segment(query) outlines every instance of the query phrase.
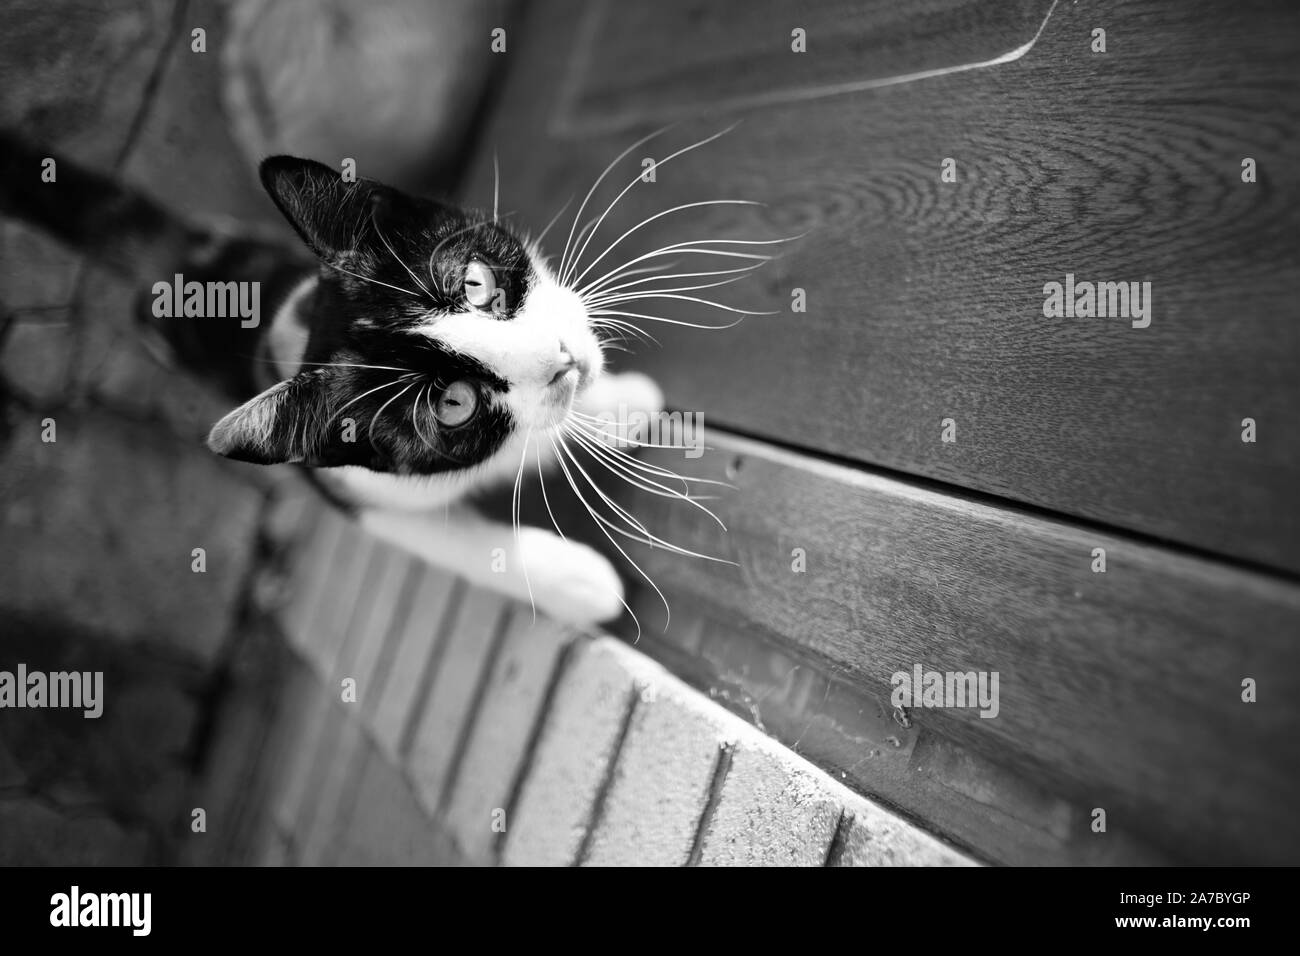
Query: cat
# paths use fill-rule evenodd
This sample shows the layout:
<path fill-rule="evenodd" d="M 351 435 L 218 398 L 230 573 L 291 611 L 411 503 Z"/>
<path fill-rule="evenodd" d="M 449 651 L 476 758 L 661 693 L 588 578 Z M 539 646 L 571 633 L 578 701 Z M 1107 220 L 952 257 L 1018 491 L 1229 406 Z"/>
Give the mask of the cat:
<path fill-rule="evenodd" d="M 656 494 L 677 497 L 707 512 L 689 492 L 689 480 L 638 461 L 619 448 L 638 445 L 637 435 L 602 425 L 623 415 L 645 421 L 663 409 L 663 394 L 649 378 L 637 373 L 610 374 L 604 366 L 607 334 L 629 326 L 606 314 L 629 275 L 662 273 L 665 266 L 618 267 L 580 291 L 574 273 L 593 230 L 570 231 L 559 266 L 553 268 L 539 244 L 495 217 L 423 198 L 301 158 L 275 156 L 260 163 L 260 182 L 315 260 L 277 240 L 217 223 L 189 223 L 137 191 L 62 157 L 56 186 L 37 183 L 47 151 L 35 150 L 8 132 L 0 132 L 0 212 L 33 222 L 80 251 L 163 288 L 176 282 L 256 282 L 270 321 L 168 317 L 142 290 L 139 313 L 182 364 L 214 381 L 238 404 L 212 427 L 207 444 L 217 455 L 258 465 L 295 464 L 308 469 L 325 492 L 374 534 L 436 565 L 579 627 L 609 622 L 627 609 L 622 581 L 607 557 L 555 530 L 495 522 L 477 512 L 470 499 L 481 489 L 514 481 L 557 463 L 577 494 L 604 498 L 569 446 L 577 447 L 613 474 Z M 626 512 L 602 519 L 583 498 L 613 546 L 627 555 L 608 531 L 692 555 L 654 536 Z M 757 261 L 739 268 L 683 275 L 744 274 L 771 258 L 758 253 L 702 250 Z M 612 164 L 595 183 L 573 221 L 577 220 Z"/>

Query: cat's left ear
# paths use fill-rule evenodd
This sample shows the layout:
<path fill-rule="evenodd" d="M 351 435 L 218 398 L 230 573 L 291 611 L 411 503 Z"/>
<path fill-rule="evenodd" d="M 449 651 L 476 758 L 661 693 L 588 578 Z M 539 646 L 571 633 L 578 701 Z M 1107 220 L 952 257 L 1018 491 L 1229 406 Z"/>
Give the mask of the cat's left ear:
<path fill-rule="evenodd" d="M 322 369 L 301 373 L 272 387 L 230 412 L 214 425 L 208 437 L 208 446 L 216 453 L 235 460 L 264 465 L 286 463 L 316 464 L 329 441 L 328 388 Z"/>
<path fill-rule="evenodd" d="M 345 180 L 339 171 L 314 161 L 287 156 L 275 156 L 262 161 L 259 170 L 263 185 L 280 210 L 318 256 L 329 261 L 348 251 L 378 243 L 373 234 L 374 217 L 378 215 L 398 229 L 418 221 L 428 201 L 413 198 L 396 189 L 365 179 Z"/>

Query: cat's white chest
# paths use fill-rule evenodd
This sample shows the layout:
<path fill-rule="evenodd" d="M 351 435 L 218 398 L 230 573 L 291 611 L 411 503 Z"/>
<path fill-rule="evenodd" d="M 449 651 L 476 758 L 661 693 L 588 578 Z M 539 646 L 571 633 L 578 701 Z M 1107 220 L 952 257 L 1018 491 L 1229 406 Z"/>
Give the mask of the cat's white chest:
<path fill-rule="evenodd" d="M 330 470 L 326 479 L 342 490 L 346 499 L 364 507 L 393 509 L 405 511 L 437 509 L 464 496 L 467 489 L 465 482 L 458 482 L 448 478 L 400 476 L 375 472 L 359 467 L 344 467 Z"/>

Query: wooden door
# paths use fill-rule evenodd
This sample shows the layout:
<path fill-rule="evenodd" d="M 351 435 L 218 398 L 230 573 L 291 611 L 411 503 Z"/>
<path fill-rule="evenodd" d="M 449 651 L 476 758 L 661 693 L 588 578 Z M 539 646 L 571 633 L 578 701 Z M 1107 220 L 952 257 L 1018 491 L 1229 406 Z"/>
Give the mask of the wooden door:
<path fill-rule="evenodd" d="M 744 198 L 764 206 L 700 206 L 651 221 L 608 255 L 604 267 L 684 240 L 801 237 L 747 281 L 716 291 L 728 305 L 764 312 L 722 332 L 645 323 L 662 344 L 625 362 L 657 377 L 672 408 L 703 415 L 709 451 L 697 463 L 660 451 L 658 461 L 735 485 L 713 503 L 729 532 L 649 495 L 635 505 L 662 536 L 736 562 L 707 564 L 648 549 L 633 554 L 670 598 L 674 624 L 641 644 L 860 790 L 902 809 L 984 859 L 1012 862 L 1295 862 L 1300 834 L 1290 810 L 1300 796 L 1293 733 L 1300 723 L 1300 305 L 1299 7 L 1285 2 L 1063 3 L 1052 0 L 866 0 L 824 3 L 565 0 L 533 4 L 502 58 L 503 82 L 466 199 L 491 202 L 493 150 L 500 157 L 500 205 L 536 231 L 619 152 L 666 123 L 676 125 L 631 152 L 592 215 L 647 167 L 595 234 L 583 267 L 628 227 L 677 204 Z M 998 671 L 1003 705 L 996 719 L 949 708 L 898 716 L 888 704 L 892 675 L 917 665 L 941 671 Z M 733 317 L 693 301 L 656 300 L 655 315 L 698 323 Z M 672 152 L 738 123 L 725 137 L 665 162 Z M 563 216 L 545 244 L 558 255 L 570 220 Z"/>

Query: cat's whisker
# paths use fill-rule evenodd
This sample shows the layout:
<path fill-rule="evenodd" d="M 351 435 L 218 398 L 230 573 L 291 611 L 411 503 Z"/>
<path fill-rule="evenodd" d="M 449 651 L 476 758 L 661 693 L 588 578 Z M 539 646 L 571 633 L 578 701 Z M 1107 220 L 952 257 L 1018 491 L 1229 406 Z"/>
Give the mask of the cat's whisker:
<path fill-rule="evenodd" d="M 421 387 L 417 392 L 411 406 L 411 418 L 412 428 L 422 442 L 427 445 L 427 442 L 420 432 L 416 414 L 420 399 L 423 390 Z"/>
<path fill-rule="evenodd" d="M 633 350 L 630 346 L 633 342 L 633 337 L 625 333 L 609 329 L 602 328 L 597 330 L 596 339 L 601 348 L 633 354 Z"/>
<path fill-rule="evenodd" d="M 580 464 L 566 442 L 562 449 L 586 483 L 604 503 L 616 517 L 620 518 L 626 527 L 641 536 L 624 531 L 630 538 L 652 546 L 659 545 L 666 548 L 671 548 L 670 543 L 657 538 L 638 520 L 606 495 L 592 479 L 586 470 Z"/>
<path fill-rule="evenodd" d="M 619 343 L 629 341 L 624 335 L 610 334 L 611 335 L 598 336 L 598 341 L 601 347 L 631 354 L 631 349 Z"/>
<path fill-rule="evenodd" d="M 589 313 L 589 324 L 594 328 L 607 328 L 630 334 L 642 341 L 646 340 L 646 333 L 633 323 L 614 318 L 595 317 L 593 313 Z"/>
<path fill-rule="evenodd" d="M 688 242 L 663 247 L 640 255 L 621 266 L 607 273 L 587 286 L 588 290 L 598 287 L 608 280 L 617 279 L 621 270 L 640 262 L 669 255 L 690 254 L 728 258 L 738 258 L 762 263 L 772 260 L 775 256 L 753 253 L 747 253 L 728 250 L 696 247 L 701 243 L 720 240 L 693 240 Z"/>
<path fill-rule="evenodd" d="M 607 289 L 589 299 L 583 299 L 587 305 L 597 306 L 605 302 L 616 302 L 639 296 L 676 292 L 700 291 L 723 286 L 740 281 L 747 276 L 741 274 L 731 278 L 708 283 L 703 283 L 685 286 L 644 289 L 633 293 L 620 294 L 626 286 Z M 747 267 L 744 271 L 752 271 L 755 267 Z M 665 279 L 668 277 L 652 277 L 656 279 Z"/>
<path fill-rule="evenodd" d="M 667 444 L 646 442 L 631 438 L 601 426 L 616 424 L 605 419 L 601 419 L 591 416 L 584 416 L 584 418 L 572 418 L 570 423 L 592 429 L 620 445 L 627 445 L 639 448 L 653 448 L 673 450 L 690 450 L 693 446 L 681 444 Z M 571 415 L 578 415 L 577 411 L 571 411 Z"/>
<path fill-rule="evenodd" d="M 337 367 L 344 368 L 353 368 L 396 371 L 401 372 L 411 372 L 412 370 L 401 367 L 384 366 L 352 363 L 310 362 L 298 362 L 299 366 Z M 262 361 L 272 362 L 276 360 L 270 359 L 265 359 Z"/>
<path fill-rule="evenodd" d="M 550 504 L 543 470 L 539 444 L 539 453 L 536 460 L 540 487 L 545 507 L 552 524 L 560 538 L 568 540 L 556 519 Z M 641 634 L 641 627 L 638 617 L 621 595 L 615 594 L 617 599 L 631 617 L 636 627 L 637 635 L 634 643 L 639 641 Z M 554 440 L 550 438 L 554 454 L 558 459 L 559 453 L 555 449 Z"/>
<path fill-rule="evenodd" d="M 419 424 L 417 413 L 422 395 L 426 394 L 431 388 L 430 384 L 426 383 L 418 390 L 411 407 L 411 414 L 412 426 L 420 440 L 424 443 L 426 447 L 433 448 L 433 444 L 423 433 Z"/>
<path fill-rule="evenodd" d="M 585 269 L 574 278 L 572 285 L 576 287 L 580 285 L 584 277 L 625 239 L 645 226 L 659 219 L 674 213 L 694 208 L 719 205 L 746 205 L 753 206 L 764 205 L 757 202 L 745 200 L 725 200 L 702 201 L 682 204 L 649 216 L 627 230 L 621 235 L 587 265 Z"/>
<path fill-rule="evenodd" d="M 603 440 L 602 436 L 588 429 L 585 433 L 598 443 L 613 458 L 618 460 L 621 464 L 638 472 L 645 476 L 681 483 L 684 496 L 703 501 L 706 497 L 691 487 L 692 484 L 701 485 L 714 485 L 734 490 L 734 486 L 725 482 L 686 475 L 656 465 L 652 465 L 625 451 L 620 447 Z M 630 443 L 631 447 L 659 447 L 632 441 L 628 439 L 621 439 Z"/>
<path fill-rule="evenodd" d="M 333 423 L 343 411 L 353 404 L 369 395 L 388 387 L 399 384 L 407 377 L 405 376 L 400 376 L 390 381 L 386 382 L 351 399 L 332 414 L 331 418 L 326 427 Z"/>
<path fill-rule="evenodd" d="M 688 491 L 674 489 L 661 484 L 646 476 L 624 466 L 620 468 L 616 458 L 600 455 L 597 449 L 601 448 L 598 439 L 586 438 L 576 431 L 570 430 L 566 432 L 579 443 L 600 464 L 621 480 L 656 495 L 689 501 L 693 500 Z"/>
<path fill-rule="evenodd" d="M 746 253 L 729 250 L 701 247 L 696 247 L 699 239 L 686 247 L 682 246 L 666 247 L 661 250 L 656 250 L 646 258 L 669 254 L 693 254 L 718 257 L 739 258 L 759 262 L 765 262 L 772 261 L 776 256 L 757 253 Z"/>
<path fill-rule="evenodd" d="M 654 478 L 662 478 L 666 481 L 678 481 L 683 483 L 683 488 L 680 492 L 671 488 L 667 489 L 671 495 L 685 501 L 696 502 L 722 500 L 722 496 L 701 494 L 689 488 L 686 482 L 698 480 L 669 471 L 653 471 L 631 467 L 638 461 L 622 454 L 616 454 L 614 449 L 600 444 L 598 439 L 588 439 L 596 442 L 603 452 L 609 452 L 605 456 L 610 462 L 619 464 L 635 473 L 634 477 L 658 485 Z M 716 516 L 710 515 L 716 520 Z"/>
<path fill-rule="evenodd" d="M 521 535 L 520 531 L 522 499 L 522 477 L 528 454 L 534 430 L 530 427 L 525 436 L 521 458 L 514 485 L 512 497 L 512 517 L 516 547 L 516 552 L 519 556 L 520 565 L 523 573 L 535 624 L 536 620 L 536 606 L 530 578 L 520 542 Z"/>
<path fill-rule="evenodd" d="M 576 252 L 570 265 L 568 276 L 571 277 L 579 264 L 592 236 L 606 217 L 629 191 L 639 182 L 643 182 L 644 170 L 633 178 L 606 208 L 596 221 L 596 225 L 587 239 Z M 663 159 L 655 161 L 654 166 L 655 170 L 677 158 L 714 141 L 734 129 L 738 123 L 704 139 L 671 153 Z M 571 284 L 562 278 L 562 284 Z"/>
<path fill-rule="evenodd" d="M 726 254 L 727 250 L 707 248 L 692 248 L 713 244 L 730 246 L 734 245 L 757 246 L 779 245 L 797 241 L 807 236 L 808 232 L 766 240 L 752 240 L 721 238 L 699 238 L 679 241 L 651 250 L 625 264 L 629 265 L 640 260 L 678 251 L 720 255 Z"/>
<path fill-rule="evenodd" d="M 547 223 L 543 230 L 533 241 L 534 246 L 539 249 L 543 240 L 550 230 L 571 204 L 574 197 L 571 196 L 566 202 L 552 217 Z"/>
<path fill-rule="evenodd" d="M 661 343 L 653 336 L 633 324 L 616 319 L 604 318 L 591 319 L 589 325 L 593 328 L 611 328 L 632 335 L 635 339 L 661 347 Z"/>
<path fill-rule="evenodd" d="M 597 527 L 617 551 L 623 556 L 658 595 L 665 608 L 666 616 L 664 631 L 667 631 L 671 617 L 671 609 L 665 596 L 654 581 L 614 538 L 606 529 L 606 525 L 622 534 L 627 534 L 595 511 L 581 491 L 565 463 L 561 450 L 567 450 L 562 436 L 557 448 L 554 435 L 549 435 L 552 445 L 555 450 L 556 459 L 571 488 L 589 514 L 597 522 Z M 640 630 L 638 623 L 638 635 Z"/>
<path fill-rule="evenodd" d="M 591 311 L 591 315 L 599 317 L 610 316 L 620 316 L 630 318 L 636 318 L 684 327 L 715 331 L 728 329 L 740 324 L 744 320 L 745 316 L 728 323 L 717 325 L 694 323 L 646 314 L 603 309 Z"/>
<path fill-rule="evenodd" d="M 380 407 L 372 418 L 368 428 L 367 437 L 373 448 L 373 437 L 374 427 L 377 420 L 386 408 L 417 384 L 412 382 L 383 404 Z"/>
<path fill-rule="evenodd" d="M 575 245 L 582 243 L 585 239 L 596 226 L 596 221 L 594 218 L 585 222 L 579 231 L 575 240 Z M 562 285 L 567 285 L 562 277 L 563 273 L 560 273 L 559 283 Z"/>
<path fill-rule="evenodd" d="M 627 156 L 640 146 L 670 129 L 670 125 L 662 127 L 630 145 L 609 164 L 595 180 L 575 213 L 573 221 L 561 255 L 559 275 L 563 276 L 568 260 L 569 252 L 575 230 L 589 201 L 609 173 Z"/>
<path fill-rule="evenodd" d="M 615 331 L 609 335 L 609 339 L 628 344 L 622 346 L 622 350 L 632 354 L 632 344 L 661 347 L 661 343 L 648 336 L 629 328 L 627 331 Z M 611 345 L 610 348 L 618 348 L 618 345 Z"/>
<path fill-rule="evenodd" d="M 689 483 L 713 485 L 735 490 L 735 486 L 729 483 L 716 480 L 683 475 L 661 467 L 652 465 L 624 452 L 619 445 L 628 445 L 634 447 L 676 448 L 677 446 L 656 445 L 617 435 L 595 423 L 578 419 L 571 419 L 571 424 L 584 427 L 595 440 L 601 441 L 605 449 L 617 457 L 626 465 L 637 470 L 663 478 L 683 482 L 689 493 Z M 606 436 L 618 444 L 612 445 L 602 440 Z"/>
<path fill-rule="evenodd" d="M 755 246 L 778 245 L 798 241 L 807 237 L 811 230 L 802 233 L 765 240 L 753 240 L 718 238 L 703 240 L 693 240 L 676 243 L 664 248 L 670 248 L 677 245 L 693 245 L 701 242 L 731 245 L 750 245 Z"/>
<path fill-rule="evenodd" d="M 403 288 L 394 286 L 376 279 L 366 277 L 350 271 L 330 262 L 324 264 L 337 271 L 342 272 L 359 280 L 364 282 L 381 286 L 418 298 L 421 294 Z"/>
<path fill-rule="evenodd" d="M 498 222 L 498 212 L 499 190 L 500 179 L 499 160 L 496 150 L 494 148 L 493 159 L 494 182 L 493 195 L 493 223 Z"/>
<path fill-rule="evenodd" d="M 665 292 L 639 292 L 612 298 L 598 303 L 594 311 L 599 312 L 607 305 L 617 305 L 644 300 L 655 299 L 663 299 L 693 302 L 744 316 L 775 315 L 780 314 L 777 310 L 757 311 L 738 308 L 699 297 Z"/>
<path fill-rule="evenodd" d="M 672 281 L 689 278 L 702 278 L 721 275 L 743 275 L 761 268 L 763 263 L 738 267 L 733 269 L 711 270 L 666 275 L 662 274 L 651 275 L 617 285 L 609 286 L 595 286 L 580 290 L 579 293 L 584 299 L 593 298 L 598 294 L 605 294 L 655 281 Z M 628 275 L 618 275 L 613 280 L 627 279 Z"/>
<path fill-rule="evenodd" d="M 562 453 L 582 476 L 586 483 L 614 514 L 639 535 L 619 526 L 589 506 L 588 511 L 602 529 L 606 528 L 631 540 L 647 545 L 652 548 L 660 547 L 674 554 L 727 563 L 733 563 L 681 547 L 665 540 L 649 532 L 642 523 L 606 495 L 594 481 L 574 455 L 562 438 L 559 446 Z M 619 547 L 620 551 L 652 586 L 664 604 L 668 619 L 665 624 L 666 631 L 671 613 L 668 603 L 662 592 L 649 576 Z M 561 458 L 560 463 L 568 475 L 567 468 Z M 571 481 L 575 491 L 578 491 L 576 484 Z"/>
<path fill-rule="evenodd" d="M 431 383 L 425 393 L 425 406 L 428 411 L 430 419 L 436 423 L 437 421 L 436 414 L 432 402 L 432 396 L 433 386 Z M 450 456 L 443 452 L 444 456 L 459 463 L 458 460 Z"/>
<path fill-rule="evenodd" d="M 686 502 L 709 516 L 725 533 L 727 529 L 723 521 L 709 509 L 685 493 L 680 492 L 653 480 L 637 474 L 624 466 L 614 458 L 608 458 L 603 454 L 606 450 L 597 439 L 585 437 L 580 431 L 569 429 L 568 433 L 591 455 L 594 460 L 608 471 L 625 482 L 649 493 Z"/>
<path fill-rule="evenodd" d="M 619 268 L 606 275 L 612 281 L 630 277 L 634 275 L 643 275 L 653 273 L 662 273 L 674 267 L 678 264 L 675 260 L 673 262 L 629 269 Z M 590 291 L 594 286 L 588 286 L 583 289 L 577 290 L 580 294 Z"/>
<path fill-rule="evenodd" d="M 684 502 L 704 513 L 725 532 L 727 528 L 718 516 L 700 502 L 704 500 L 715 500 L 715 498 L 703 498 L 681 494 L 672 489 L 638 475 L 622 472 L 612 467 L 612 463 L 597 456 L 589 449 L 584 449 L 590 453 L 595 461 L 612 474 L 615 478 L 644 492 L 655 496 Z M 722 559 L 700 555 L 702 557 L 722 563 L 730 563 Z M 684 548 L 681 553 L 686 553 Z"/>
<path fill-rule="evenodd" d="M 384 235 L 374 218 L 373 208 L 372 210 L 372 223 L 376 233 L 392 256 L 402 267 L 424 293 L 428 298 L 433 299 L 432 294 L 416 275 L 398 255 Z"/>
<path fill-rule="evenodd" d="M 676 547 L 667 542 L 659 539 L 648 531 L 641 522 L 610 499 L 595 485 L 580 464 L 575 460 L 574 465 L 580 470 L 596 492 L 610 507 L 615 513 L 624 518 L 628 525 L 648 538 L 665 547 Z M 582 436 L 571 428 L 568 423 L 562 423 L 561 428 L 562 433 L 580 442 L 584 450 L 591 451 L 583 442 Z M 689 499 L 684 494 L 673 494 L 672 490 L 660 485 L 670 496 Z M 614 472 L 617 476 L 630 483 L 630 479 Z M 595 459 L 603 465 L 603 461 L 593 455 Z M 572 460 L 571 448 L 569 453 Z"/>

